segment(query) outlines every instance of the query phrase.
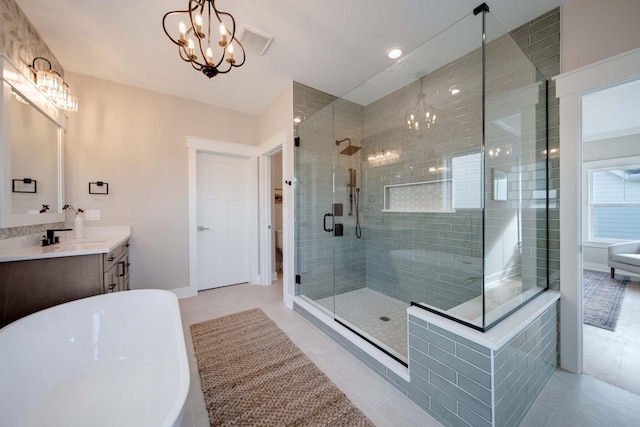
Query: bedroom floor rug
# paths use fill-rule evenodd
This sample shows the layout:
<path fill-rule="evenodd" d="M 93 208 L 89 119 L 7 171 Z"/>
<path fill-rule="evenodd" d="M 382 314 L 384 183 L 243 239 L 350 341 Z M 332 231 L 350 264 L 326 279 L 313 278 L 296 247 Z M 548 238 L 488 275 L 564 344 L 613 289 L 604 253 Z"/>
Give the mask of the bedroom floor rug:
<path fill-rule="evenodd" d="M 623 280 L 611 279 L 609 275 L 610 274 L 585 270 L 583 273 L 583 323 L 611 331 L 615 331 L 623 299 L 628 286 L 629 278 L 623 278 Z"/>
<path fill-rule="evenodd" d="M 205 400 L 211 426 L 374 426 L 349 400 L 313 363 L 261 309 L 253 309 L 191 325 L 191 331 Z"/>

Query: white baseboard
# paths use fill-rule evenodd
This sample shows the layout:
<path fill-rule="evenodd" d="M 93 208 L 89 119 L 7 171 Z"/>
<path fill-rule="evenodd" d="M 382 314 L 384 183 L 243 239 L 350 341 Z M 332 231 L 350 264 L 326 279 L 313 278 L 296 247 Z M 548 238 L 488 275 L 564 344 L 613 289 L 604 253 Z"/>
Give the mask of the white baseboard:
<path fill-rule="evenodd" d="M 583 269 L 602 272 L 610 272 L 610 268 L 605 264 L 594 263 L 590 263 L 584 262 L 583 265 Z"/>
<path fill-rule="evenodd" d="M 189 297 L 197 296 L 197 291 L 194 290 L 190 287 L 181 287 L 183 288 L 178 288 L 170 289 L 170 291 L 174 293 L 179 299 Z"/>
<path fill-rule="evenodd" d="M 609 274 L 611 269 L 606 265 L 594 263 L 583 263 L 583 269 L 601 272 Z M 640 281 L 640 276 L 634 273 L 631 273 L 621 269 L 616 268 L 616 276 L 621 275 L 630 277 L 632 281 Z"/>

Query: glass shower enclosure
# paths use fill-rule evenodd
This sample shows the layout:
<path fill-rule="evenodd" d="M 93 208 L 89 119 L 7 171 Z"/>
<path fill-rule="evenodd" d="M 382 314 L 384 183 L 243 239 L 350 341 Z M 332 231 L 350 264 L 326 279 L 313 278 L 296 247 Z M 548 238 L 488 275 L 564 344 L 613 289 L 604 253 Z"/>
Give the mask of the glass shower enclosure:
<path fill-rule="evenodd" d="M 489 12 L 481 7 L 344 96 L 324 98 L 325 102 L 296 127 L 295 170 L 295 200 L 296 294 L 402 363 L 408 364 L 406 307 L 413 305 L 429 310 L 483 332 L 548 288 L 548 260 L 549 186 L 547 130 L 547 83 L 520 48 Z"/>

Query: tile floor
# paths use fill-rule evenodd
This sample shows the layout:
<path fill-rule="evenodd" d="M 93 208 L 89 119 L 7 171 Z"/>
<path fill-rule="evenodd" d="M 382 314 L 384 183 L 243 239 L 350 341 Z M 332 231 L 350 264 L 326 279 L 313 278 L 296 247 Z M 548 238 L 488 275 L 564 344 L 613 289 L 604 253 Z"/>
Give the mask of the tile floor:
<path fill-rule="evenodd" d="M 584 373 L 600 380 L 640 395 L 640 282 L 633 280 L 629 285 L 621 306 L 621 310 L 616 329 L 614 332 L 588 325 L 584 325 L 583 332 L 583 348 L 584 352 L 583 365 Z"/>
<path fill-rule="evenodd" d="M 325 308 L 333 316 L 335 304 L 335 313 L 339 319 L 362 334 L 376 342 L 401 360 L 407 362 L 407 317 L 406 310 L 410 305 L 369 288 L 363 288 L 340 294 L 333 297 L 328 297 L 315 301 Z M 384 321 L 381 316 L 389 320 Z"/>
<path fill-rule="evenodd" d="M 185 408 L 182 427 L 203 427 L 210 426 L 202 394 L 189 328 L 190 324 L 256 307 L 260 307 L 291 339 L 351 400 L 354 404 L 378 426 L 394 427 L 429 426 L 441 425 L 402 394 L 366 367 L 334 341 L 297 313 L 286 308 L 282 301 L 282 284 L 276 281 L 272 286 L 264 287 L 243 284 L 201 292 L 197 297 L 181 299 L 180 304 L 191 373 L 191 385 Z M 640 397 L 587 376 L 577 376 L 558 370 L 551 379 L 521 425 L 528 427 L 547 426 L 640 426 Z"/>

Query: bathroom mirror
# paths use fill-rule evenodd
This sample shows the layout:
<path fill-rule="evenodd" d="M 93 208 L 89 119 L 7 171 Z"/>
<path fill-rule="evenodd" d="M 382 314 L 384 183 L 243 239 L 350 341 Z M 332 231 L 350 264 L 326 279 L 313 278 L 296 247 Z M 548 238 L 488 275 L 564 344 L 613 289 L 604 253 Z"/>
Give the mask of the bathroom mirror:
<path fill-rule="evenodd" d="M 62 209 L 64 199 L 63 162 L 63 137 L 66 118 L 58 108 L 39 91 L 31 79 L 26 76 L 7 58 L 0 56 L 3 72 L 0 109 L 0 116 L 2 123 L 0 134 L 0 149 L 2 153 L 2 172 L 0 176 L 2 204 L 0 211 L 0 227 L 4 228 L 65 221 Z"/>
<path fill-rule="evenodd" d="M 498 201 L 507 201 L 508 183 L 507 172 L 497 169 L 492 169 L 493 195 L 493 200 Z"/>

